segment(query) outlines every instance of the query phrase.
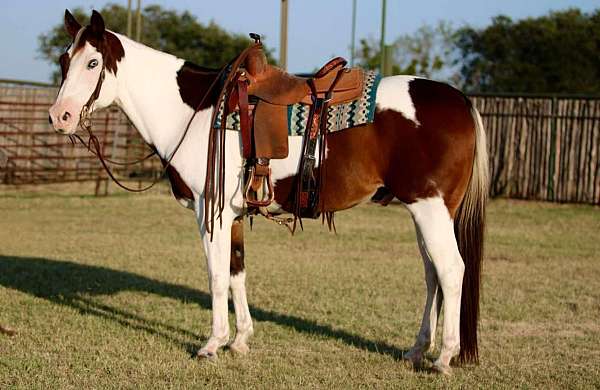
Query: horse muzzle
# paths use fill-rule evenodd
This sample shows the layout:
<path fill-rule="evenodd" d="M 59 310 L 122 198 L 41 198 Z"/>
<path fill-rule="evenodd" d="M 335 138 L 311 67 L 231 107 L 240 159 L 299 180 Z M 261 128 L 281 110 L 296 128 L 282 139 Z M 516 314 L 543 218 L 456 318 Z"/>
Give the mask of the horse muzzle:
<path fill-rule="evenodd" d="M 61 104 L 62 105 L 54 104 L 49 110 L 49 121 L 52 125 L 55 131 L 61 134 L 69 135 L 70 134 L 75 134 L 79 120 L 78 116 L 72 114 L 73 110 L 68 108 L 68 106 Z"/>

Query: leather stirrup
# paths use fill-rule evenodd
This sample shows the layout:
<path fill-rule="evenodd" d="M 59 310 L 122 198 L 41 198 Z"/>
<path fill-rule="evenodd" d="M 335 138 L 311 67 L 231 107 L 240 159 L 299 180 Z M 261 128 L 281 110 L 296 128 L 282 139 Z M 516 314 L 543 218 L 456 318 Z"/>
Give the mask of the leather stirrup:
<path fill-rule="evenodd" d="M 255 164 L 249 168 L 249 176 L 246 183 L 246 187 L 244 193 L 246 202 L 249 206 L 258 207 L 267 207 L 274 201 L 274 191 L 271 176 L 271 170 L 269 166 L 269 160 L 265 158 L 259 158 Z M 261 191 L 265 188 L 266 184 L 266 193 Z"/>

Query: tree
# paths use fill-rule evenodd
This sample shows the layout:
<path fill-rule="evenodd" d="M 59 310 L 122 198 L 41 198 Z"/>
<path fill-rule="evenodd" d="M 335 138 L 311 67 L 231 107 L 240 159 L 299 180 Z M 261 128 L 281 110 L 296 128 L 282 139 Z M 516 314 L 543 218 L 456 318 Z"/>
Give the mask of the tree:
<path fill-rule="evenodd" d="M 494 18 L 491 25 L 482 29 L 467 27 L 460 29 L 456 36 L 456 44 L 461 53 L 462 63 L 460 74 L 463 87 L 471 91 L 551 93 L 600 93 L 600 9 L 590 14 L 583 13 L 575 8 L 560 12 L 552 12 L 548 15 L 536 18 L 530 18 L 514 22 L 509 17 L 499 16 Z"/>
<path fill-rule="evenodd" d="M 450 81 L 454 81 L 453 56 L 455 52 L 454 40 L 454 31 L 449 22 L 441 21 L 435 26 L 423 25 L 413 34 L 402 35 L 396 39 L 392 45 L 392 74 L 409 74 Z M 380 65 L 380 50 L 379 43 L 372 39 L 361 39 L 358 57 L 360 66 L 370 69 L 378 69 Z"/>
<path fill-rule="evenodd" d="M 166 52 L 206 67 L 218 68 L 222 66 L 233 58 L 249 45 L 250 41 L 246 35 L 229 33 L 213 22 L 206 25 L 199 23 L 193 15 L 186 11 L 180 13 L 174 10 L 167 10 L 158 5 L 149 5 L 144 8 L 142 14 L 142 43 L 158 50 Z M 56 66 L 52 76 L 54 82 L 60 81 L 60 71 L 57 60 L 71 41 L 61 21 L 57 26 L 39 36 L 39 51 L 42 57 Z M 127 24 L 127 9 L 117 4 L 109 4 L 99 11 L 106 22 L 108 29 L 123 34 L 125 33 Z M 81 8 L 76 8 L 71 12 L 82 25 L 87 25 L 90 16 Z M 273 61 L 270 51 L 266 49 L 268 60 Z"/>

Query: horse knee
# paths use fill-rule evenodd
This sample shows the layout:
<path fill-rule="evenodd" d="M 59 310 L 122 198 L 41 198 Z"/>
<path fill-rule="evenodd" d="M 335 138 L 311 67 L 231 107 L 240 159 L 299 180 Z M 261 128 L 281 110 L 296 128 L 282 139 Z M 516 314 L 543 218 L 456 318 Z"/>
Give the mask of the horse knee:
<path fill-rule="evenodd" d="M 226 275 L 216 275 L 211 277 L 211 293 L 214 295 L 220 295 L 227 294 L 230 284 L 229 275 L 225 276 Z"/>

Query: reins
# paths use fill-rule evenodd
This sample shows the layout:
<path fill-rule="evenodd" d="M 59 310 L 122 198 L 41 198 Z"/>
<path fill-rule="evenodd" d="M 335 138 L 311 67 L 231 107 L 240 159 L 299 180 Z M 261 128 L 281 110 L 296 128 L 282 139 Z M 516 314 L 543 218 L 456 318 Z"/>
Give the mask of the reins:
<path fill-rule="evenodd" d="M 207 163 L 207 168 L 204 191 L 204 223 L 211 240 L 214 230 L 215 216 L 223 226 L 221 217 L 225 206 L 225 144 L 226 122 L 229 111 L 228 102 L 225 98 L 232 92 L 234 83 L 242 76 L 246 76 L 244 72 L 238 72 L 242 66 L 249 52 L 261 43 L 256 43 L 247 48 L 231 62 L 222 67 L 198 104 L 186 125 L 184 131 L 169 158 L 163 165 L 163 169 L 160 175 L 150 185 L 139 189 L 128 187 L 118 180 L 110 169 L 108 164 L 126 166 L 140 163 L 157 154 L 156 150 L 141 159 L 126 162 L 114 161 L 104 157 L 100 142 L 92 131 L 91 113 L 93 112 L 93 105 L 98 98 L 105 76 L 105 69 L 104 64 L 96 86 L 88 101 L 83 107 L 80 116 L 79 126 L 88 132 L 89 138 L 87 143 L 78 135 L 70 135 L 72 143 L 74 138 L 78 140 L 93 154 L 97 157 L 110 178 L 120 187 L 128 191 L 137 193 L 146 191 L 150 189 L 163 178 L 173 159 L 187 135 L 197 113 L 222 77 L 227 73 L 211 116 L 208 144 Z M 271 220 L 290 229 L 291 220 L 275 218 L 270 216 Z M 215 128 L 215 121 L 222 105 L 224 105 L 220 126 Z M 252 33 L 251 38 L 257 38 Z"/>
<path fill-rule="evenodd" d="M 204 225 L 212 240 L 214 229 L 215 217 L 220 220 L 220 226 L 222 226 L 222 221 L 221 217 L 225 204 L 225 193 L 224 189 L 225 185 L 225 140 L 227 116 L 229 112 L 228 102 L 225 98 L 233 90 L 233 86 L 240 76 L 245 76 L 244 72 L 238 73 L 238 72 L 248 55 L 248 53 L 260 43 L 256 43 L 247 48 L 225 68 L 228 72 L 221 91 L 217 100 L 217 105 L 214 110 L 211 120 L 207 159 L 207 169 L 205 181 L 204 200 Z M 217 114 L 219 113 L 221 104 L 223 104 L 223 111 L 221 119 L 220 127 L 216 128 L 214 125 Z M 256 40 L 257 34 L 251 34 L 251 38 Z"/>
<path fill-rule="evenodd" d="M 105 158 L 102 152 L 102 148 L 98 139 L 92 132 L 92 126 L 91 115 L 93 111 L 93 105 L 99 96 L 103 82 L 105 78 L 105 66 L 103 65 L 96 87 L 88 100 L 81 110 L 80 115 L 79 126 L 84 130 L 88 132 L 89 138 L 87 145 L 79 135 L 74 134 L 69 137 L 74 145 L 73 137 L 81 142 L 91 153 L 97 157 L 110 178 L 120 187 L 125 190 L 132 192 L 143 192 L 149 190 L 162 180 L 174 157 L 184 140 L 198 111 L 223 75 L 227 68 L 227 65 L 221 69 L 196 107 L 192 115 L 186 125 L 184 131 L 171 155 L 164 165 L 160 175 L 150 184 L 143 188 L 136 189 L 127 186 L 117 179 L 109 167 L 107 163 L 122 166 L 127 166 L 140 163 L 158 154 L 156 150 L 144 157 L 133 161 L 121 162 Z"/>

